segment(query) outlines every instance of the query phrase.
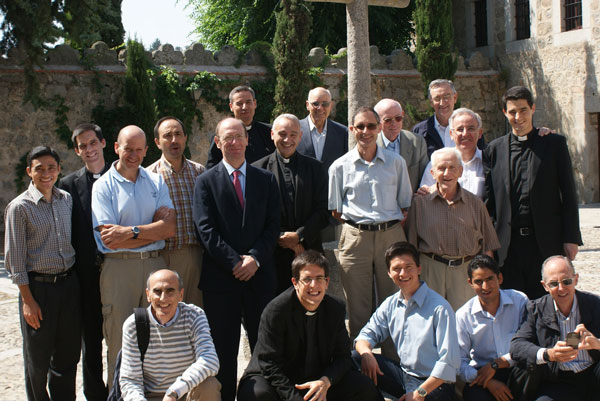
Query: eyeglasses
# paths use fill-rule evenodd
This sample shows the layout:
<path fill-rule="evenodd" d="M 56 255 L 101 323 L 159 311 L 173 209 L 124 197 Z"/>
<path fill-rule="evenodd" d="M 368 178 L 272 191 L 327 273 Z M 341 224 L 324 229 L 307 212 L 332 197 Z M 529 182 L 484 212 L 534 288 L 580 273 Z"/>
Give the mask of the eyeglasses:
<path fill-rule="evenodd" d="M 377 128 L 377 124 L 374 123 L 370 123 L 365 125 L 361 124 L 354 126 L 354 128 L 360 131 L 366 130 L 365 129 L 365 128 L 369 130 L 374 130 Z"/>
<path fill-rule="evenodd" d="M 306 277 L 299 279 L 299 283 L 300 282 L 305 285 L 310 285 L 313 281 L 317 284 L 324 284 L 327 280 L 328 279 L 324 276 L 318 276 L 316 277 Z"/>
<path fill-rule="evenodd" d="M 479 128 L 471 126 L 469 127 L 461 127 L 453 128 L 452 130 L 459 133 L 467 132 L 468 133 L 476 133 L 479 129 Z"/>
<path fill-rule="evenodd" d="M 330 107 L 328 106 L 332 103 L 329 101 L 324 101 L 320 102 L 317 101 L 313 102 L 309 102 L 314 108 L 318 108 L 321 106 L 325 108 Z"/>
<path fill-rule="evenodd" d="M 383 118 L 383 122 L 387 124 L 393 121 L 399 122 L 398 123 L 403 121 L 403 117 L 401 116 L 395 116 L 397 117 L 389 118 Z"/>
<path fill-rule="evenodd" d="M 568 286 L 572 285 L 574 280 L 571 278 L 567 278 L 559 281 L 551 281 L 546 283 L 546 285 L 550 288 L 554 288 L 558 287 L 561 282 L 563 286 Z"/>
<path fill-rule="evenodd" d="M 233 142 L 234 140 L 238 142 L 242 141 L 242 140 L 246 139 L 246 136 L 244 135 L 235 135 L 233 136 L 225 136 L 221 138 L 220 139 L 221 142 L 226 143 L 228 144 Z"/>
<path fill-rule="evenodd" d="M 453 95 L 446 94 L 448 95 L 438 96 L 435 97 L 431 99 L 434 101 L 432 102 L 439 103 L 443 100 L 445 102 L 449 102 L 452 96 Z"/>

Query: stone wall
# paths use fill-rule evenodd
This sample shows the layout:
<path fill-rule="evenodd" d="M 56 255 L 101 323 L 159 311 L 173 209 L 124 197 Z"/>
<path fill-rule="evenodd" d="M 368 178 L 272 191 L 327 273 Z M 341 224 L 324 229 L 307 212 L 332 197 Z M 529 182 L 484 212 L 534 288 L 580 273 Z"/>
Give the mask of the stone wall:
<path fill-rule="evenodd" d="M 81 166 L 79 158 L 56 136 L 55 110 L 35 109 L 29 104 L 22 104 L 25 88 L 23 72 L 19 66 L 22 59 L 17 49 L 10 51 L 8 58 L 0 59 L 0 129 L 2 148 L 0 154 L 0 207 L 3 211 L 8 202 L 18 194 L 15 183 L 16 167 L 21 157 L 34 146 L 43 144 L 55 147 L 61 156 L 63 173 L 67 174 Z M 72 128 L 79 123 L 89 121 L 94 107 L 101 103 L 108 109 L 119 105 L 123 94 L 125 49 L 118 54 L 99 41 L 85 52 L 87 63 L 95 64 L 93 70 L 87 69 L 80 61 L 78 52 L 62 44 L 48 52 L 45 67 L 37 72 L 43 97 L 50 99 L 56 96 L 63 99 L 67 108 L 68 126 Z M 182 74 L 194 74 L 200 71 L 209 71 L 222 78 L 228 78 L 243 83 L 266 77 L 266 69 L 260 65 L 260 56 L 257 51 L 242 55 L 230 46 L 214 53 L 206 50 L 199 43 L 184 52 L 175 51 L 171 45 L 166 44 L 150 55 L 156 65 L 170 65 Z M 376 46 L 371 47 L 372 86 L 371 102 L 373 106 L 380 98 L 389 97 L 397 99 L 404 105 L 409 103 L 422 113 L 427 111 L 428 103 L 423 94 L 423 84 L 411 58 L 399 49 L 388 55 L 380 55 Z M 470 107 L 482 115 L 487 140 L 504 133 L 503 116 L 499 113 L 498 100 L 505 87 L 498 72 L 490 69 L 488 61 L 476 54 L 471 61 L 471 66 L 467 71 L 462 60 L 456 80 L 462 106 Z M 310 51 L 309 59 L 313 66 L 325 66 L 321 79 L 332 92 L 334 101 L 344 100 L 347 90 L 345 49 L 341 49 L 333 60 L 321 49 L 317 48 Z M 195 121 L 188 143 L 194 160 L 205 163 L 208 149 L 217 122 L 226 115 L 218 113 L 212 105 L 199 98 L 196 106 L 203 111 L 204 121 L 202 127 Z M 407 117 L 404 128 L 411 128 L 416 122 Z M 107 144 L 106 152 L 113 152 L 113 144 Z M 227 97 L 228 88 L 221 96 Z"/>

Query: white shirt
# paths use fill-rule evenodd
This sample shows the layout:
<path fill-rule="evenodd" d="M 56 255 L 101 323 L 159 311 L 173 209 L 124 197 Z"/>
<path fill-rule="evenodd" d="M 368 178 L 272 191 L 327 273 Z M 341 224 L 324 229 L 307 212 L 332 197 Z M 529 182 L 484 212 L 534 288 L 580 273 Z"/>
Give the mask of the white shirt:
<path fill-rule="evenodd" d="M 441 139 L 442 139 L 444 146 L 445 147 L 455 147 L 455 144 L 450 135 L 450 132 L 449 125 L 445 127 L 441 125 L 438 121 L 436 116 L 434 114 L 434 125 L 439 134 Z"/>
<path fill-rule="evenodd" d="M 473 158 L 467 162 L 462 161 L 463 169 L 462 175 L 458 180 L 461 187 L 476 195 L 481 199 L 483 199 L 484 193 L 484 185 L 485 181 L 483 167 L 481 150 L 477 148 Z M 431 169 L 431 162 L 429 162 L 423 174 L 420 186 L 426 185 L 431 186 L 436 183 L 430 171 Z"/>
<path fill-rule="evenodd" d="M 317 129 L 310 116 L 309 116 L 308 120 L 309 124 L 310 133 L 315 153 L 316 158 L 321 161 L 327 132 L 327 120 L 325 122 L 322 133 L 319 133 Z"/>

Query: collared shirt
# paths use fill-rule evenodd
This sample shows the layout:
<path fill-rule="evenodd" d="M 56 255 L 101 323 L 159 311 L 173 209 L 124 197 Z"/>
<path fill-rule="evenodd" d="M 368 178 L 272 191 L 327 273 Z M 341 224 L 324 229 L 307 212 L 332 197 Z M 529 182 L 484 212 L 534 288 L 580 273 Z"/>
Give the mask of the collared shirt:
<path fill-rule="evenodd" d="M 138 174 L 135 182 L 130 181 L 121 175 L 116 169 L 116 160 L 109 170 L 94 183 L 92 191 L 92 216 L 95 241 L 101 253 L 128 252 L 138 252 L 159 250 L 164 248 L 165 240 L 159 240 L 138 248 L 126 249 L 108 249 L 101 240 L 101 234 L 96 228 L 101 225 L 110 224 L 125 226 L 138 226 L 152 223 L 156 210 L 163 206 L 173 209 L 173 204 L 169 196 L 169 191 L 161 175 L 155 174 L 141 167 L 138 168 Z"/>
<path fill-rule="evenodd" d="M 386 149 L 398 154 L 400 154 L 401 150 L 400 145 L 400 135 L 398 134 L 394 141 L 390 141 L 385 135 L 382 130 L 380 133 L 383 142 Z"/>
<path fill-rule="evenodd" d="M 17 285 L 29 285 L 28 271 L 46 274 L 58 274 L 69 270 L 75 262 L 75 252 L 71 244 L 71 227 L 72 199 L 70 194 L 53 186 L 51 202 L 47 202 L 43 195 L 31 182 L 28 189 L 10 202 L 5 209 L 5 265 L 13 283 Z"/>
<path fill-rule="evenodd" d="M 202 164 L 183 158 L 183 164 L 182 168 L 179 172 L 175 171 L 170 163 L 163 156 L 147 168 L 151 172 L 161 174 L 169 190 L 169 194 L 176 210 L 176 233 L 175 237 L 166 239 L 166 244 L 165 249 L 170 250 L 181 249 L 182 245 L 199 244 L 195 234 L 195 228 L 192 215 L 192 207 L 193 193 L 196 177 L 206 170 Z"/>
<path fill-rule="evenodd" d="M 445 127 L 441 125 L 437 119 L 437 116 L 434 115 L 434 126 L 438 132 L 443 142 L 445 148 L 446 147 L 455 147 L 455 144 L 450 135 L 450 130 L 449 125 Z"/>
<path fill-rule="evenodd" d="M 464 191 L 459 185 L 454 200 L 450 204 L 443 198 L 436 188 L 433 192 L 425 195 L 415 195 L 405 226 L 408 241 L 417 247 L 419 252 L 456 257 L 476 255 L 482 252 L 495 250 L 501 248 L 497 235 L 486 208 L 481 199 L 468 191 Z"/>
<path fill-rule="evenodd" d="M 511 367 L 515 365 L 509 353 L 511 339 L 525 319 L 526 307 L 528 300 L 527 296 L 521 292 L 514 290 L 500 290 L 500 303 L 494 316 L 482 309 L 478 296 L 472 298 L 456 312 L 458 342 L 460 347 L 461 360 L 460 377 L 469 384 L 477 377 L 477 370 L 497 358 L 501 357 L 508 361 Z"/>
<path fill-rule="evenodd" d="M 226 169 L 230 178 L 230 179 L 233 184 L 234 177 L 233 172 L 236 170 L 240 171 L 241 174 L 238 177 L 242 189 L 242 193 L 245 201 L 245 191 L 246 169 L 247 165 L 246 161 L 237 169 L 232 166 L 223 160 L 222 162 Z"/>
<path fill-rule="evenodd" d="M 321 133 L 319 133 L 315 125 L 312 120 L 312 117 L 309 117 L 308 120 L 311 138 L 315 153 L 316 159 L 321 161 L 326 137 L 327 133 L 327 119 L 325 122 L 323 129 Z"/>
<path fill-rule="evenodd" d="M 477 148 L 473 157 L 470 161 L 466 162 L 462 161 L 463 172 L 458 181 L 462 188 L 465 189 L 483 199 L 484 193 L 484 187 L 485 181 L 483 169 L 482 154 L 481 150 Z M 427 186 L 431 186 L 437 184 L 431 173 L 432 164 L 429 162 L 423 174 L 420 186 L 426 185 Z"/>
<path fill-rule="evenodd" d="M 411 203 L 412 191 L 405 161 L 401 156 L 385 150 L 377 145 L 377 154 L 370 163 L 362 159 L 356 147 L 335 161 L 329 168 L 329 195 L 328 206 L 329 210 L 336 210 L 342 214 L 342 219 L 362 224 L 372 224 L 404 219 L 401 209 L 409 207 Z"/>
<path fill-rule="evenodd" d="M 421 286 L 407 302 L 400 291 L 386 299 L 377 309 L 355 340 L 366 340 L 373 346 L 390 337 L 395 345 L 400 361 L 401 368 L 409 375 L 421 378 L 432 376 L 448 382 L 454 382 L 460 363 L 459 347 L 457 339 L 455 315 L 447 301 L 421 281 Z"/>

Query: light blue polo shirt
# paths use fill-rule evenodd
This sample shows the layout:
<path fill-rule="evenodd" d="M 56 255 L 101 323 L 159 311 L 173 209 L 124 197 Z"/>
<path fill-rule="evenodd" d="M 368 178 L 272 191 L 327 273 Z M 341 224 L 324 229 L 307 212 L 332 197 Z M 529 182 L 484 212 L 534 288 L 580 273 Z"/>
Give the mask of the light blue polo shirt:
<path fill-rule="evenodd" d="M 94 183 L 92 190 L 92 219 L 94 228 L 107 224 L 114 224 L 124 226 L 138 226 L 152 223 L 153 217 L 157 209 L 163 206 L 174 208 L 173 204 L 170 198 L 168 188 L 161 175 L 150 172 L 140 166 L 137 180 L 133 182 L 123 177 L 116 169 L 116 162 L 114 162 L 110 169 Z M 99 231 L 94 230 L 94 238 L 101 253 L 110 253 L 127 251 L 136 252 L 151 251 L 163 249 L 165 245 L 165 240 L 156 241 L 141 247 L 129 249 L 120 249 L 112 250 L 105 247 Z"/>

